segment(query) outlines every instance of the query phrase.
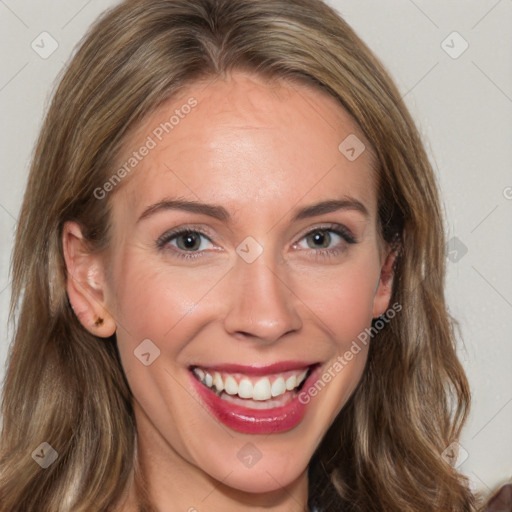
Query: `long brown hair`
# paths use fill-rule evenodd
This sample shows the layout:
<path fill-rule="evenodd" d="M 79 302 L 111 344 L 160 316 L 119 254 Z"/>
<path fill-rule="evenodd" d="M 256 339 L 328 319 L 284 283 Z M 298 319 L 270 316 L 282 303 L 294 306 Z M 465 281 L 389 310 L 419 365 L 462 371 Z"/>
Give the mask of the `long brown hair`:
<path fill-rule="evenodd" d="M 397 89 L 378 60 L 335 11 L 318 0 L 128 0 L 104 14 L 84 38 L 60 80 L 38 140 L 18 225 L 13 260 L 13 289 L 11 313 L 16 324 L 2 402 L 3 421 L 0 442 L 0 507 L 2 511 L 77 512 L 114 509 L 122 500 L 137 465 L 136 430 L 129 389 L 118 357 L 115 336 L 105 341 L 84 330 L 66 299 L 66 272 L 61 244 L 63 222 L 77 220 L 94 251 L 109 245 L 109 201 L 93 194 L 109 179 L 120 148 L 131 128 L 183 87 L 199 79 L 218 76 L 234 70 L 247 70 L 265 77 L 304 81 L 329 93 L 355 118 L 377 154 L 379 166 L 379 214 L 383 238 L 397 247 L 392 301 L 403 306 L 398 318 L 381 329 L 372 339 L 366 368 L 358 388 L 331 427 L 309 465 L 310 504 L 327 511 L 473 511 L 476 504 L 465 479 L 440 456 L 459 435 L 467 415 L 470 398 L 467 380 L 456 354 L 453 322 L 447 313 L 444 296 L 444 234 L 435 178 L 416 128 Z M 45 441 L 58 453 L 58 459 L 45 470 L 35 463 L 30 454 Z"/>

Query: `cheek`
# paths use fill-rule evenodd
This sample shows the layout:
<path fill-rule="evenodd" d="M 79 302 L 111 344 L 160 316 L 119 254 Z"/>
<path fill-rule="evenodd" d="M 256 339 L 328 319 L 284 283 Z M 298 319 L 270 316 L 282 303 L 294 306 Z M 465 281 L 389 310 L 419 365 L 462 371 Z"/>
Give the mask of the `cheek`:
<path fill-rule="evenodd" d="M 303 278 L 298 280 L 299 296 L 304 303 L 315 315 L 323 326 L 339 345 L 339 350 L 345 350 L 345 346 L 350 344 L 367 327 L 371 325 L 373 314 L 373 301 L 378 282 L 379 268 L 378 263 L 371 257 L 366 261 L 360 261 L 350 265 L 340 266 L 320 275 L 312 277 L 305 274 Z"/>
<path fill-rule="evenodd" d="M 193 337 L 194 322 L 189 321 L 194 318 L 197 306 L 203 302 L 215 285 L 221 270 L 211 271 L 200 269 L 194 272 L 184 272 L 182 268 L 170 266 L 164 262 L 148 259 L 142 251 L 133 251 L 124 256 L 117 266 L 113 281 L 112 309 L 115 313 L 118 328 L 117 335 L 119 348 L 126 371 L 130 371 L 134 365 L 133 351 L 147 338 L 156 344 L 162 355 L 175 360 L 187 340 Z"/>
<path fill-rule="evenodd" d="M 362 377 L 368 356 L 369 340 L 365 330 L 371 326 L 374 294 L 377 286 L 379 270 L 378 261 L 370 258 L 366 261 L 360 261 L 356 264 L 339 267 L 306 283 L 306 279 L 302 280 L 303 285 L 301 298 L 314 314 L 316 324 L 323 330 L 330 342 L 331 349 L 331 357 L 326 363 L 321 374 L 311 390 L 310 396 L 302 396 L 305 401 L 321 396 L 318 406 L 317 417 L 324 418 L 325 425 L 331 425 L 356 388 Z M 330 392 L 323 392 L 327 388 Z"/>

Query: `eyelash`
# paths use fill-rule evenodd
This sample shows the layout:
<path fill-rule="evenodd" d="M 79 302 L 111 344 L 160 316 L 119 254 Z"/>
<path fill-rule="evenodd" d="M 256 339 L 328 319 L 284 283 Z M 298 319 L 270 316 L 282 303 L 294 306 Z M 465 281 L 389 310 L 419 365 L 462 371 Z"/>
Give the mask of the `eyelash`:
<path fill-rule="evenodd" d="M 351 245 L 357 243 L 357 241 L 345 226 L 338 224 L 329 224 L 316 227 L 303 234 L 299 240 L 300 241 L 317 232 L 333 233 L 341 237 L 346 243 Z M 205 238 L 212 243 L 214 243 L 209 236 L 201 231 L 190 227 L 178 228 L 165 233 L 156 240 L 156 245 L 159 250 L 165 250 L 170 241 L 178 238 L 183 235 L 193 234 L 197 234 Z M 314 252 L 314 259 L 316 260 L 335 257 L 345 250 L 345 249 L 338 246 L 331 248 L 317 250 L 309 249 Z M 181 259 L 188 260 L 194 259 L 201 256 L 204 251 L 183 251 L 177 248 L 173 249 L 174 255 Z"/>

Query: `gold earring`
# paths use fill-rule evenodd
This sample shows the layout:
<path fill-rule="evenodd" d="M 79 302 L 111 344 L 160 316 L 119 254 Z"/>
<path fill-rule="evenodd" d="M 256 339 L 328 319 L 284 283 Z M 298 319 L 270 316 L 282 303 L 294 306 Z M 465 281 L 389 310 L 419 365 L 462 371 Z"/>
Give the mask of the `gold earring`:
<path fill-rule="evenodd" d="M 99 327 L 99 326 L 103 325 L 103 321 L 104 322 L 103 318 L 99 317 L 98 317 L 95 322 L 95 326 Z"/>

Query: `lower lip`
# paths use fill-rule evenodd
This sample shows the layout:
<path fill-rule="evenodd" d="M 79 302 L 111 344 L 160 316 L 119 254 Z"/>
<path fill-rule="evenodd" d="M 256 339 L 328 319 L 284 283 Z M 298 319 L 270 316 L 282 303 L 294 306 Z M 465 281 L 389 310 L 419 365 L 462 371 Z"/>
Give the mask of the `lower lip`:
<path fill-rule="evenodd" d="M 191 374 L 193 384 L 206 407 L 220 422 L 234 430 L 249 434 L 268 434 L 285 432 L 297 426 L 303 419 L 310 401 L 304 404 L 299 399 L 300 395 L 308 392 L 315 383 L 320 372 L 319 364 L 313 370 L 301 389 L 291 402 L 283 406 L 269 409 L 253 409 L 237 405 L 224 400 L 219 397 L 209 388 L 204 385 Z"/>

